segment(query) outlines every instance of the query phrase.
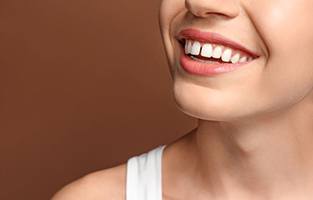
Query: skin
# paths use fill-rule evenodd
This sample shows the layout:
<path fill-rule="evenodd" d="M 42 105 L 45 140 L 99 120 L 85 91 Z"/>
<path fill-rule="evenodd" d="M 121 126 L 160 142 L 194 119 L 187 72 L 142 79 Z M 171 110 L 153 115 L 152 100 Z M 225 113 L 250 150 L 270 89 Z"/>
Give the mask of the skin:
<path fill-rule="evenodd" d="M 159 17 L 161 33 L 169 65 L 169 70 L 173 79 L 173 93 L 178 108 L 186 114 L 198 119 L 198 127 L 168 145 L 163 151 L 162 176 L 163 200 L 183 200 L 187 199 L 206 200 L 226 200 L 230 199 L 251 200 L 287 200 L 291 199 L 304 200 L 312 199 L 313 195 L 313 78 L 313 28 L 312 13 L 313 1 L 307 0 L 162 0 Z M 261 55 L 258 59 L 235 71 L 211 77 L 204 77 L 188 74 L 181 69 L 178 62 L 179 44 L 175 39 L 175 35 L 179 30 L 189 27 L 219 33 L 257 52 Z M 90 174 L 66 186 L 54 196 L 53 200 L 88 199 L 124 199 L 125 191 L 125 164 Z"/>
<path fill-rule="evenodd" d="M 191 135 L 192 140 L 189 145 L 191 162 L 186 162 L 183 168 L 193 168 L 185 178 L 189 181 L 179 189 L 183 192 L 178 195 L 176 199 L 184 199 L 183 196 L 197 196 L 197 200 L 209 197 L 216 199 L 307 199 L 313 197 L 313 165 L 312 160 L 313 124 L 313 62 L 312 58 L 313 46 L 313 31 L 312 14 L 310 10 L 313 6 L 313 2 L 309 0 L 225 0 L 221 1 L 213 0 L 164 0 L 161 5 L 160 14 L 160 25 L 171 73 L 174 83 L 174 95 L 178 106 L 181 111 L 198 119 L 198 129 Z M 179 30 L 190 27 L 206 31 L 217 32 L 242 44 L 262 55 L 247 66 L 233 72 L 213 77 L 203 77 L 187 74 L 179 66 L 179 45 L 175 39 L 175 35 Z M 185 190 L 193 187 L 200 191 Z"/>

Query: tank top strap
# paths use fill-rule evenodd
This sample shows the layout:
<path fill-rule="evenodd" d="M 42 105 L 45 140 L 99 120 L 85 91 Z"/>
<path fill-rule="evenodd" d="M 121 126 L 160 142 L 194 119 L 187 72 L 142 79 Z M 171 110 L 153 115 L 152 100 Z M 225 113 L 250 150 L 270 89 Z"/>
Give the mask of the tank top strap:
<path fill-rule="evenodd" d="M 161 176 L 162 168 L 162 156 L 163 150 L 166 145 L 161 145 L 149 151 L 133 157 L 129 158 L 127 162 L 126 189 L 126 200 L 162 200 L 162 174 Z"/>

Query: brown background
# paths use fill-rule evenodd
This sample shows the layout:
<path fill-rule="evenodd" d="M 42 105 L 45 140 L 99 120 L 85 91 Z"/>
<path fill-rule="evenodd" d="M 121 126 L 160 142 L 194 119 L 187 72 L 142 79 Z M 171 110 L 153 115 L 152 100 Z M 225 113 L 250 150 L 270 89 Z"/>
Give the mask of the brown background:
<path fill-rule="evenodd" d="M 0 149 L 0 200 L 16 200 L 20 199 L 35 200 L 49 199 L 54 192 L 64 185 L 89 172 L 113 166 L 126 161 L 131 156 L 146 151 L 163 143 L 167 143 L 184 134 L 195 126 L 195 121 L 177 109 L 172 96 L 172 82 L 161 43 L 157 20 L 159 0 L 111 0 L 0 0 L 0 95 L 0 130 L 1 134 Z"/>

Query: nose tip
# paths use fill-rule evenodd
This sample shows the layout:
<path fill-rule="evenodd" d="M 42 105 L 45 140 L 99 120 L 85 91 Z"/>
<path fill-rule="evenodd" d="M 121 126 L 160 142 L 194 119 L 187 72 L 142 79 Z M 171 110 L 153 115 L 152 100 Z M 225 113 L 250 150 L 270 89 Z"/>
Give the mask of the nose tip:
<path fill-rule="evenodd" d="M 239 8 L 237 0 L 185 0 L 185 5 L 188 10 L 194 15 L 198 17 L 205 18 L 206 18 L 212 15 L 212 14 L 225 16 L 229 18 L 233 18 L 237 16 L 239 13 Z"/>

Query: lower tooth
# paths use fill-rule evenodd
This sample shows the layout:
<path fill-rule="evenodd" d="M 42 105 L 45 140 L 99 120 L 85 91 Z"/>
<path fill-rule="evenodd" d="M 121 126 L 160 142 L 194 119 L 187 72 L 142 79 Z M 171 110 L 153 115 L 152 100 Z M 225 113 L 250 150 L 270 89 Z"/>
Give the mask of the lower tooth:
<path fill-rule="evenodd" d="M 204 63 L 209 63 L 221 61 L 219 62 L 223 63 L 228 63 L 230 62 L 225 62 L 221 60 L 203 60 L 191 55 L 189 56 L 194 60 Z"/>

